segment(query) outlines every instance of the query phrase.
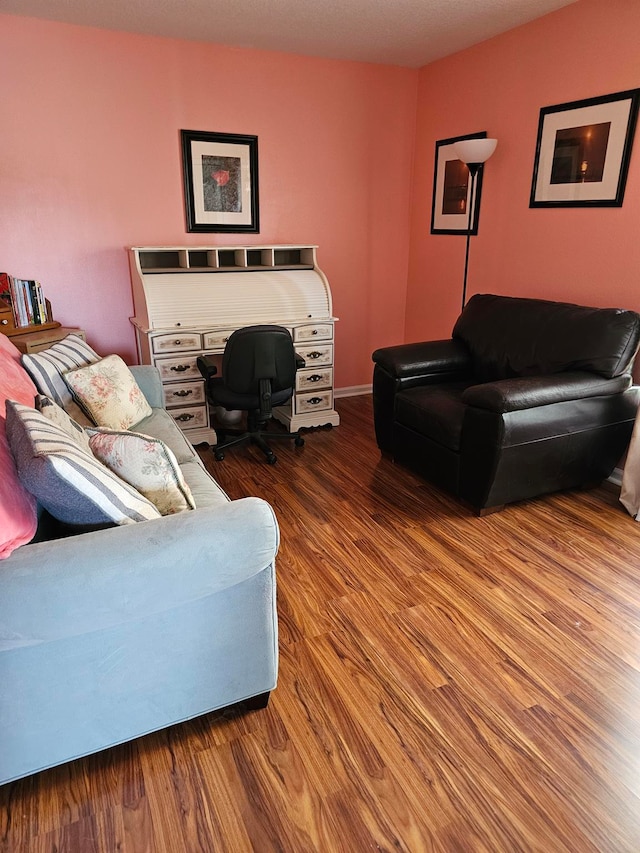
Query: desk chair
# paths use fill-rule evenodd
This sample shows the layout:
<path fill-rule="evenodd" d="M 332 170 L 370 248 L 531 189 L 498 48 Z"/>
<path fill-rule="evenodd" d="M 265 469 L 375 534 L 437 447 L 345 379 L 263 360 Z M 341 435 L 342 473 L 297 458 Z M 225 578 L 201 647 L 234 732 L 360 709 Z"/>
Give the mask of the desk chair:
<path fill-rule="evenodd" d="M 230 336 L 223 355 L 222 376 L 218 377 L 216 364 L 207 356 L 197 358 L 198 367 L 206 382 L 208 402 L 214 406 L 220 406 L 228 410 L 247 411 L 247 431 L 224 429 L 219 431 L 220 442 L 214 448 L 215 459 L 219 461 L 224 459 L 226 448 L 249 441 L 257 445 L 264 453 L 269 464 L 275 464 L 277 458 L 265 439 L 293 439 L 296 446 L 302 446 L 304 441 L 299 432 L 268 432 L 265 427 L 272 416 L 272 407 L 282 405 L 291 399 L 294 391 L 296 369 L 305 366 L 305 361 L 296 355 L 291 336 L 287 329 L 274 325 L 257 325 L 239 329 Z"/>

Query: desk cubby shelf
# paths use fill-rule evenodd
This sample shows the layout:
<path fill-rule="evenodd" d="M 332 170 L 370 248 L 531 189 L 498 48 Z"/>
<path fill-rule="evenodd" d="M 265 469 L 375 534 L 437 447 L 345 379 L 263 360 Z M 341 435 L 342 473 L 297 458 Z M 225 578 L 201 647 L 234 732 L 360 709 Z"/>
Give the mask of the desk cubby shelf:
<path fill-rule="evenodd" d="M 139 249 L 139 260 L 141 269 L 148 274 L 182 270 L 209 272 L 213 270 L 227 271 L 242 270 L 299 269 L 313 269 L 315 261 L 315 247 L 288 246 L 276 247 L 214 247 Z"/>

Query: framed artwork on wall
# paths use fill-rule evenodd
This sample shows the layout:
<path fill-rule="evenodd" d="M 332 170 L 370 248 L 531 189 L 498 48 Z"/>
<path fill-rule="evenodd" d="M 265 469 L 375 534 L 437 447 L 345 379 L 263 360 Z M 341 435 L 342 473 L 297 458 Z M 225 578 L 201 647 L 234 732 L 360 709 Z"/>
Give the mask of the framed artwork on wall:
<path fill-rule="evenodd" d="M 471 207 L 471 234 L 477 234 L 483 169 L 479 171 L 475 185 L 474 198 L 470 198 L 470 175 L 467 165 L 458 159 L 453 148 L 454 143 L 468 139 L 487 138 L 487 131 L 436 141 L 431 223 L 431 234 L 467 234 L 469 220 L 468 212 Z"/>
<path fill-rule="evenodd" d="M 605 96 L 542 108 L 540 113 L 530 203 L 530 207 L 581 207 L 622 205 L 639 104 L 640 89 L 634 89 Z"/>
<path fill-rule="evenodd" d="M 259 232 L 258 173 L 258 151 L 257 136 L 240 135 L 182 130 L 181 135 L 187 232 L 219 232 L 224 233 Z"/>

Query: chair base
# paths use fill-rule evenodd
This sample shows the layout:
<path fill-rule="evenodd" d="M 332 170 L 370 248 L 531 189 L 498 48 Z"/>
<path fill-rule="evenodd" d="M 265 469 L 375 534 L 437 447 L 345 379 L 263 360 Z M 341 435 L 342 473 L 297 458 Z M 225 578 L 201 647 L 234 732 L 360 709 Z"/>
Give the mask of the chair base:
<path fill-rule="evenodd" d="M 226 439 L 227 435 L 234 436 L 228 440 L 224 440 L 213 447 L 214 456 L 217 461 L 222 461 L 225 457 L 225 452 L 228 448 L 248 442 L 254 444 L 260 448 L 264 454 L 268 463 L 272 465 L 277 462 L 277 458 L 266 439 L 293 439 L 296 447 L 304 446 L 304 438 L 300 435 L 300 431 L 294 432 L 272 432 L 257 428 L 253 429 L 249 428 L 245 431 L 239 430 L 220 430 L 219 434 Z"/>

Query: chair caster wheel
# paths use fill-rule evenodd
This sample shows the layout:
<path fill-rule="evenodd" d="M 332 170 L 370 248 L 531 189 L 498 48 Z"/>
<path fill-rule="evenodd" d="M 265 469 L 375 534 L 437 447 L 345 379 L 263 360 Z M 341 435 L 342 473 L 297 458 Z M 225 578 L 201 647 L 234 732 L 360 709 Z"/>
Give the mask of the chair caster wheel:
<path fill-rule="evenodd" d="M 225 457 L 225 455 L 224 451 L 215 451 L 214 454 L 216 461 L 223 461 Z"/>
<path fill-rule="evenodd" d="M 295 446 L 300 447 L 304 445 L 305 444 L 305 440 L 301 436 L 297 436 L 294 441 Z"/>
<path fill-rule="evenodd" d="M 267 461 L 269 465 L 274 465 L 277 461 L 277 457 L 272 453 L 267 456 Z"/>

